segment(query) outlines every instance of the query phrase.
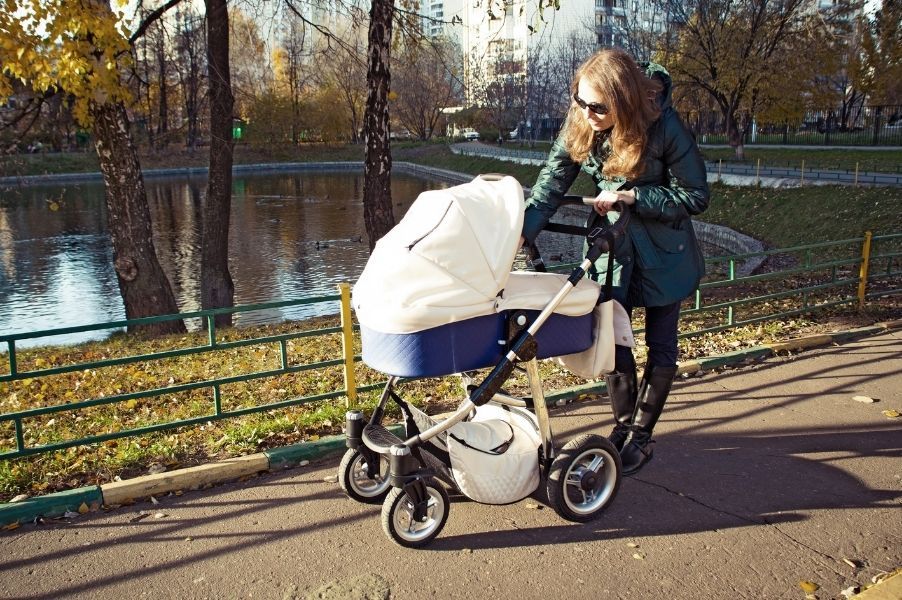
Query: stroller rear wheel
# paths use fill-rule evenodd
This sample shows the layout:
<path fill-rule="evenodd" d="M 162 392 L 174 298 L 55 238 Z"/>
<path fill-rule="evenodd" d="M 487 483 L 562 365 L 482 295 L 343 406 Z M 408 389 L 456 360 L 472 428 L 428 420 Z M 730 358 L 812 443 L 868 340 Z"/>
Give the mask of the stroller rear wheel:
<path fill-rule="evenodd" d="M 343 491 L 351 498 L 361 503 L 376 504 L 382 503 L 391 487 L 389 480 L 389 463 L 387 457 L 379 455 L 378 471 L 373 479 L 368 476 L 368 462 L 358 449 L 348 449 L 343 456 L 339 468 L 339 484 Z"/>
<path fill-rule="evenodd" d="M 586 522 L 592 520 L 606 508 L 616 495 L 621 481 L 621 463 L 619 453 L 610 441 L 598 435 L 586 434 L 567 443 L 552 463 L 547 482 L 547 491 L 549 500 L 556 512 L 564 519 L 577 522 Z"/>
<path fill-rule="evenodd" d="M 426 510 L 421 520 L 415 518 L 416 506 L 414 501 L 403 488 L 394 488 L 390 491 L 383 504 L 381 516 L 383 531 L 396 543 L 407 548 L 414 548 L 426 545 L 440 533 L 446 522 L 450 508 L 449 495 L 442 485 L 434 480 L 425 480 Z"/>

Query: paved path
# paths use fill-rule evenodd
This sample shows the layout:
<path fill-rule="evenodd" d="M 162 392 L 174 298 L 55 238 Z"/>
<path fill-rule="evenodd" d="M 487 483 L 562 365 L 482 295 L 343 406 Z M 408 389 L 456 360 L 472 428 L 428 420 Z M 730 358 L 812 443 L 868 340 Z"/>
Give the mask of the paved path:
<path fill-rule="evenodd" d="M 902 419 L 890 419 L 881 411 L 902 410 L 902 331 L 679 381 L 658 427 L 655 459 L 636 477 L 624 479 L 617 499 L 600 520 L 584 525 L 568 523 L 533 499 L 501 507 L 454 501 L 446 528 L 427 550 L 400 549 L 382 533 L 378 508 L 349 501 L 328 478 L 336 472 L 337 457 L 231 484 L 65 520 L 25 526 L 0 535 L 0 598 L 339 598 L 586 599 L 615 598 L 804 599 L 800 579 L 819 584 L 818 599 L 841 598 L 840 591 L 902 565 Z M 559 441 L 583 432 L 608 430 L 611 413 L 597 401 L 573 403 L 552 413 Z M 869 405 L 851 399 L 858 394 L 880 400 Z"/>

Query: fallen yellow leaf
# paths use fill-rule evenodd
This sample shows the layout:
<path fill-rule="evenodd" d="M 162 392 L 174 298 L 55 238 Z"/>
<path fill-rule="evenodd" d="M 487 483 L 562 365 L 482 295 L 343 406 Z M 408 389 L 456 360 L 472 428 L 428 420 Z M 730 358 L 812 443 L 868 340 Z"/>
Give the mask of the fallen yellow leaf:
<path fill-rule="evenodd" d="M 818 590 L 820 586 L 816 583 L 807 580 L 803 580 L 799 582 L 799 584 L 803 591 L 807 594 L 811 594 Z"/>
<path fill-rule="evenodd" d="M 89 512 L 89 508 L 87 504 L 83 502 L 79 507 L 77 511 L 81 514 L 85 514 Z"/>
<path fill-rule="evenodd" d="M 899 418 L 900 414 L 897 410 L 893 409 L 888 409 L 890 410 L 886 410 L 882 411 L 882 414 L 888 418 Z"/>
<path fill-rule="evenodd" d="M 6 531 L 10 531 L 16 529 L 20 527 L 20 523 L 19 522 L 16 522 L 5 525 L 2 529 Z"/>

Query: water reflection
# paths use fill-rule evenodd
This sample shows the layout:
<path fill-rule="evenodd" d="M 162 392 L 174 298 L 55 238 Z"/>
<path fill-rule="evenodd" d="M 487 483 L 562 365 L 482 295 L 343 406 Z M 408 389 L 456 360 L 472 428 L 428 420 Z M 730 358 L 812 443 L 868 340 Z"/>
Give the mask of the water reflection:
<path fill-rule="evenodd" d="M 323 174 L 307 172 L 236 176 L 234 180 L 230 234 L 230 268 L 235 284 L 236 304 L 242 305 L 333 294 L 337 282 L 356 280 L 368 256 L 368 243 L 363 222 L 362 174 L 353 172 Z M 0 333 L 15 333 L 124 319 L 124 312 L 112 263 L 112 249 L 106 229 L 106 210 L 101 182 L 64 186 L 44 186 L 0 191 Z M 155 245 L 162 265 L 173 286 L 181 311 L 199 310 L 199 274 L 201 205 L 206 183 L 202 178 L 173 180 L 148 180 L 147 185 Z M 334 304 L 283 308 L 236 315 L 238 325 L 300 318 L 334 310 Z M 404 175 L 395 175 L 392 182 L 395 216 L 398 220 L 419 192 L 444 186 Z M 71 343 L 103 336 L 101 332 L 54 337 L 52 343 Z"/>

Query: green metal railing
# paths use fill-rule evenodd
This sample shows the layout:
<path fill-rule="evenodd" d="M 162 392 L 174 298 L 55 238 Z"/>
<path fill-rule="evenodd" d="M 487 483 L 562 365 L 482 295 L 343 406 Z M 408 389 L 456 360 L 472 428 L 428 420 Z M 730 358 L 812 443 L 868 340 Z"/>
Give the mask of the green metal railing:
<path fill-rule="evenodd" d="M 56 329 L 0 336 L 0 343 L 7 346 L 7 369 L 0 377 L 0 383 L 46 378 L 54 375 L 162 360 L 205 353 L 215 353 L 251 345 L 278 344 L 280 368 L 192 382 L 74 402 L 21 410 L 0 414 L 0 424 L 12 421 L 15 433 L 15 450 L 0 453 L 0 458 L 12 458 L 162 431 L 255 413 L 338 398 L 349 394 L 343 389 L 320 394 L 294 398 L 232 410 L 223 410 L 221 388 L 226 385 L 335 366 L 346 366 L 344 357 L 304 364 L 290 364 L 287 341 L 302 338 L 313 338 L 343 332 L 343 327 L 332 327 L 229 341 L 218 339 L 214 316 L 226 313 L 238 313 L 339 301 L 343 297 L 339 294 L 312 298 L 209 310 Z M 18 370 L 16 341 L 92 331 L 117 330 L 127 327 L 183 319 L 203 319 L 207 327 L 207 344 L 131 356 L 80 362 L 43 369 Z M 130 401 L 181 393 L 201 389 L 209 389 L 210 412 L 201 416 L 35 446 L 26 446 L 24 436 L 24 421 L 31 418 L 93 407 L 126 403 Z"/>
<path fill-rule="evenodd" d="M 14 382 L 45 379 L 57 375 L 206 354 L 215 362 L 216 354 L 248 346 L 277 345 L 279 368 L 199 380 L 71 402 L 59 401 L 49 405 L 0 413 L 0 425 L 12 430 L 16 449 L 0 452 L 0 458 L 14 458 L 166 430 L 344 397 L 348 407 L 356 404 L 358 394 L 381 388 L 382 382 L 358 386 L 355 363 L 361 359 L 354 351 L 355 341 L 348 284 L 341 284 L 337 295 L 194 312 L 0 336 L 0 350 L 6 345 L 6 368 L 0 378 L 11 393 Z M 723 273 L 723 277 L 709 276 L 696 293 L 694 306 L 683 311 L 685 317 L 701 316 L 702 326 L 683 332 L 680 337 L 692 337 L 746 325 L 843 305 L 862 304 L 869 298 L 900 293 L 902 233 L 878 236 L 867 234 L 863 237 L 747 254 L 706 258 L 714 273 Z M 92 331 L 115 331 L 134 326 L 182 319 L 201 319 L 207 327 L 206 343 L 136 355 L 19 370 L 17 341 Z M 71 413 L 91 407 L 125 405 L 132 401 L 196 391 L 206 390 L 209 411 L 198 416 L 37 445 L 25 443 L 27 420 L 59 413 Z M 237 313 L 336 302 L 341 326 L 232 340 L 220 339 L 215 324 L 216 314 Z M 222 391 L 223 386 L 341 366 L 345 387 L 324 393 L 281 399 L 275 402 L 224 410 Z M 291 340 L 305 338 L 315 339 L 340 333 L 343 347 L 334 359 L 292 365 L 288 345 Z M 771 257 L 796 255 L 794 266 L 757 275 L 737 276 L 737 265 L 756 257 Z M 816 279 L 799 287 L 770 291 L 765 288 L 788 277 Z M 782 303 L 778 310 L 762 310 Z M 732 291 L 735 297 L 721 297 Z"/>
<path fill-rule="evenodd" d="M 681 313 L 685 316 L 722 311 L 726 312 L 723 322 L 704 328 L 682 333 L 680 337 L 692 337 L 761 322 L 854 303 L 864 304 L 868 280 L 870 263 L 885 261 L 886 267 L 883 272 L 873 274 L 874 280 L 890 278 L 902 272 L 893 270 L 901 254 L 898 248 L 902 234 L 874 236 L 868 231 L 864 237 L 812 244 L 733 256 L 720 256 L 706 259 L 707 265 L 725 265 L 725 276 L 721 279 L 710 279 L 702 283 L 696 293 L 693 307 Z M 747 288 L 752 284 L 766 284 L 791 277 L 821 273 L 823 281 L 806 286 L 744 297 L 726 301 L 716 301 L 712 304 L 704 302 L 705 292 L 732 287 Z M 737 277 L 737 262 L 759 257 L 794 256 L 798 265 L 757 275 Z M 736 308 L 752 307 L 796 297 L 800 306 L 787 310 L 778 310 L 739 319 L 736 314 Z M 876 256 L 870 251 L 876 242 L 891 249 Z M 845 249 L 849 257 L 835 258 L 838 249 Z M 898 293 L 898 289 L 884 290 L 879 293 Z"/>

